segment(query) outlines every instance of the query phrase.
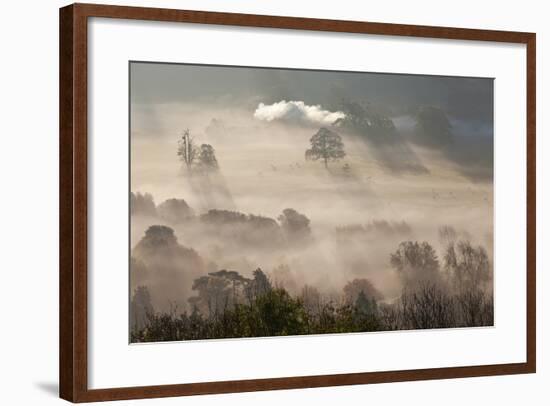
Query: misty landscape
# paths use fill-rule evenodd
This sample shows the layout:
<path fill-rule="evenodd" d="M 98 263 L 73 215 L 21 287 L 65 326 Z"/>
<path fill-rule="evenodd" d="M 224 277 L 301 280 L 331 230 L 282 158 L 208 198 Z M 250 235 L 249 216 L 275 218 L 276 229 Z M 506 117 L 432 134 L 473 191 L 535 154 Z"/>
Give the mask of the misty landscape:
<path fill-rule="evenodd" d="M 130 339 L 131 343 L 314 334 L 493 326 L 493 79 L 485 78 L 254 68 L 134 62 L 130 63 Z"/>

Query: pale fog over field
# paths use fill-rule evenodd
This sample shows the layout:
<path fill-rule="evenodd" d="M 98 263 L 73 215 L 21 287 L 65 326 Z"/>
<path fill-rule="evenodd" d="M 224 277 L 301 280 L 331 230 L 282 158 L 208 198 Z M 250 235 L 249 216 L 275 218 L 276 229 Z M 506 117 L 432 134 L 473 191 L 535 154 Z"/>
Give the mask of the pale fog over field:
<path fill-rule="evenodd" d="M 305 285 L 313 286 L 322 294 L 337 300 L 346 284 L 355 279 L 368 279 L 380 294 L 381 302 L 391 303 L 399 297 L 404 282 L 389 259 L 402 241 L 426 241 L 434 248 L 443 269 L 444 251 L 450 240 L 465 240 L 486 250 L 492 270 L 493 234 L 493 79 L 225 67 L 146 63 L 131 63 L 131 193 L 142 198 L 131 210 L 131 255 L 145 264 L 131 275 L 132 289 L 147 285 L 155 311 L 168 311 L 175 303 L 180 311 L 191 310 L 189 298 L 195 295 L 193 280 L 221 269 L 236 271 L 248 279 L 258 267 L 266 273 L 273 285 L 284 286 L 292 295 L 299 295 Z M 139 245 L 151 225 L 165 225 L 173 229 L 179 246 L 195 252 L 192 258 L 175 267 L 159 265 L 162 259 L 150 260 Z M 213 146 L 219 169 L 214 171 L 188 170 L 178 155 L 178 142 L 187 128 L 195 145 L 208 144 Z M 306 160 L 311 138 L 323 127 L 341 136 L 345 157 L 335 160 Z M 256 231 L 253 223 L 208 222 L 200 218 L 214 208 L 273 219 L 266 227 Z M 308 235 L 293 236 L 285 229 L 283 211 L 290 208 L 309 219 Z M 171 210 L 170 205 L 160 205 L 169 199 L 182 199 L 190 207 Z M 145 194 L 150 194 L 156 206 L 149 204 Z"/>

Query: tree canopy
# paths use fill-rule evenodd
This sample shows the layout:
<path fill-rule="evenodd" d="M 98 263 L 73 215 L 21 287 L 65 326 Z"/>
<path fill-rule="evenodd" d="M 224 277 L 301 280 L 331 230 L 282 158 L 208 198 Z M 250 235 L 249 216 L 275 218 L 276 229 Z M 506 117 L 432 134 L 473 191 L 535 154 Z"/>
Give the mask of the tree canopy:
<path fill-rule="evenodd" d="M 281 223 L 281 225 L 288 237 L 296 237 L 301 238 L 309 236 L 311 233 L 310 225 L 310 220 L 304 215 L 291 208 L 287 208 L 283 210 L 283 213 L 277 218 Z"/>
<path fill-rule="evenodd" d="M 156 206 L 153 199 L 152 195 L 148 193 L 144 193 L 136 192 L 137 193 L 130 192 L 130 211 L 131 215 L 155 216 L 157 214 L 156 210 Z"/>
<path fill-rule="evenodd" d="M 405 284 L 406 285 L 429 282 L 437 282 L 440 276 L 439 272 L 440 268 L 436 252 L 430 244 L 426 242 L 421 243 L 414 241 L 406 241 L 401 243 L 396 251 L 392 254 L 390 259 L 391 265 L 395 268 Z"/>
<path fill-rule="evenodd" d="M 334 125 L 338 127 L 347 129 L 371 141 L 378 142 L 394 142 L 397 135 L 396 127 L 393 120 L 382 112 L 377 110 L 372 104 L 365 104 L 354 101 L 342 101 L 342 110 L 346 116 L 335 121 Z"/>
<path fill-rule="evenodd" d="M 428 145 L 440 146 L 452 143 L 453 137 L 451 124 L 445 112 L 439 108 L 431 106 L 425 106 L 419 110 L 416 116 L 415 134 L 419 142 Z"/>
<path fill-rule="evenodd" d="M 311 148 L 306 151 L 305 156 L 306 160 L 322 160 L 326 168 L 328 168 L 328 161 L 335 161 L 344 158 L 346 154 L 344 150 L 344 145 L 341 136 L 334 132 L 324 127 L 310 138 Z"/>
<path fill-rule="evenodd" d="M 188 170 L 192 170 L 194 167 L 204 171 L 211 171 L 220 169 L 217 161 L 214 148 L 209 144 L 205 144 L 197 145 L 189 130 L 185 130 L 178 142 L 177 154 L 182 162 L 185 164 Z"/>
<path fill-rule="evenodd" d="M 198 159 L 200 168 L 204 170 L 217 170 L 219 167 L 218 162 L 215 155 L 215 151 L 213 147 L 209 144 L 201 144 L 198 154 Z"/>

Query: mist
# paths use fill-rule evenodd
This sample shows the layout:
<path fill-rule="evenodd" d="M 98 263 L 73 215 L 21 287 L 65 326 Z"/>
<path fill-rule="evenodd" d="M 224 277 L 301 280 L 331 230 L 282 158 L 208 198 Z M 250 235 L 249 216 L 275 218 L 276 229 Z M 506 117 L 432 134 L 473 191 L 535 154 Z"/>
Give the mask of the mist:
<path fill-rule="evenodd" d="M 294 99 L 295 93 L 279 99 L 265 95 L 266 87 L 262 85 L 256 95 L 248 85 L 247 92 L 231 93 L 225 80 L 220 94 L 208 85 L 201 96 L 191 101 L 184 91 L 179 99 L 172 92 L 163 100 L 159 100 L 158 90 L 149 90 L 151 102 L 147 102 L 140 85 L 131 105 L 131 189 L 134 209 L 131 214 L 131 289 L 147 285 L 153 309 L 158 312 L 192 312 L 196 302 L 198 277 L 223 270 L 234 271 L 246 278 L 253 278 L 255 270 L 261 269 L 273 284 L 297 296 L 312 287 L 323 297 L 343 300 L 345 287 L 353 280 L 368 280 L 377 293 L 376 298 L 380 303 L 393 303 L 400 298 L 406 283 L 391 258 L 403 241 L 429 242 L 442 266 L 450 244 L 441 231 L 451 229 L 452 241 L 464 241 L 487 252 L 492 275 L 493 205 L 492 163 L 492 117 L 480 117 L 465 107 L 447 111 L 437 106 L 448 116 L 452 135 L 452 143 L 437 143 L 438 134 L 428 134 L 419 140 L 415 111 L 428 102 L 441 99 L 441 86 L 434 86 L 434 99 L 430 101 L 425 91 L 415 109 L 397 102 L 393 113 L 385 113 L 397 88 L 392 88 L 367 108 L 364 127 L 348 125 L 350 113 L 333 101 L 314 100 L 306 82 L 303 86 L 304 97 Z M 336 133 L 344 145 L 345 157 L 328 162 L 326 168 L 320 161 L 304 159 L 312 138 L 323 125 Z M 216 171 L 190 170 L 178 156 L 178 142 L 187 129 L 195 145 L 212 145 L 216 158 Z M 382 133 L 383 139 L 372 130 L 378 117 L 390 122 L 391 133 Z M 161 254 L 143 247 L 162 247 Z M 411 99 L 405 90 L 402 99 Z M 273 75 L 276 83 L 282 75 Z"/>
<path fill-rule="evenodd" d="M 286 124 L 257 122 L 247 110 L 233 115 L 226 128 L 218 134 L 207 134 L 205 130 L 212 116 L 224 121 L 224 111 L 210 111 L 204 114 L 203 127 L 189 119 L 186 126 L 197 133 L 197 141 L 214 144 L 221 171 L 214 177 L 199 180 L 186 174 L 176 156 L 177 131 L 170 137 L 134 137 L 132 144 L 132 165 L 132 191 L 150 193 L 158 204 L 170 198 L 182 199 L 199 214 L 215 209 L 231 210 L 275 219 L 288 207 L 306 215 L 311 221 L 312 236 L 316 241 L 296 252 L 290 248 L 266 250 L 237 244 L 206 232 L 199 223 L 176 224 L 142 216 L 132 217 L 132 246 L 138 243 L 150 225 L 163 224 L 173 227 L 179 242 L 185 246 L 195 248 L 204 258 L 215 259 L 219 269 L 237 269 L 245 275 L 259 267 L 268 271 L 282 265 L 288 266 L 299 283 L 314 284 L 323 290 L 340 289 L 351 278 L 362 276 L 373 280 L 386 297 L 395 296 L 399 287 L 389 264 L 389 255 L 400 241 L 412 237 L 437 244 L 438 227 L 449 225 L 475 236 L 478 243 L 484 243 L 487 235 L 492 235 L 492 185 L 475 183 L 454 169 L 455 164 L 445 159 L 446 155 L 412 146 L 430 173 L 396 175 L 377 163 L 368 145 L 353 137 L 341 134 L 348 153 L 344 161 L 330 165 L 328 172 L 316 162 L 306 162 L 303 154 L 314 131 L 311 127 L 293 127 Z M 355 237 L 351 243 L 342 244 L 337 228 L 353 225 L 366 225 L 374 221 L 405 222 L 411 231 L 398 230 L 391 235 L 377 229 Z M 170 105 L 156 114 L 165 115 L 161 122 L 180 121 L 175 117 L 178 106 Z M 349 165 L 349 174 L 342 171 L 345 164 Z M 190 107 L 181 106 L 183 112 Z"/>

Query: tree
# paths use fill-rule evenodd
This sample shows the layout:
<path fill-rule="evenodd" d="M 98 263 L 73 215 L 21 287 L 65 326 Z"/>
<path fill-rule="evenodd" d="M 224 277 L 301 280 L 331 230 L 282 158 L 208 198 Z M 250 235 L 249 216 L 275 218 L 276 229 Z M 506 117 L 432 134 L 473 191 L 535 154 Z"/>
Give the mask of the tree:
<path fill-rule="evenodd" d="M 198 147 L 196 144 L 188 129 L 186 129 L 178 141 L 178 145 L 177 154 L 182 162 L 184 163 L 189 171 L 193 169 L 194 166 L 205 171 L 212 171 L 220 169 L 217 161 L 214 148 L 209 144 L 202 144 Z"/>
<path fill-rule="evenodd" d="M 215 209 L 211 209 L 206 213 L 200 215 L 199 220 L 205 226 L 203 230 L 214 238 L 225 240 L 225 244 L 234 244 L 236 246 L 261 247 L 268 247 L 272 249 L 275 246 L 280 246 L 284 241 L 284 237 L 281 228 L 275 219 L 232 211 Z"/>
<path fill-rule="evenodd" d="M 290 237 L 303 238 L 308 236 L 312 233 L 309 224 L 310 224 L 310 220 L 304 215 L 291 208 L 285 208 L 283 212 L 278 218 L 285 233 Z"/>
<path fill-rule="evenodd" d="M 183 133 L 182 137 L 178 142 L 178 147 L 177 154 L 180 158 L 185 164 L 188 170 L 190 170 L 194 162 L 197 157 L 198 151 L 197 147 L 195 145 L 193 137 L 191 137 L 188 128 Z"/>
<path fill-rule="evenodd" d="M 481 246 L 475 247 L 467 240 L 450 243 L 447 247 L 444 258 L 444 268 L 448 274 L 454 287 L 460 291 L 470 291 L 483 288 L 485 283 L 491 280 L 491 269 L 488 255 L 485 249 Z"/>
<path fill-rule="evenodd" d="M 203 169 L 207 171 L 212 170 L 218 170 L 219 166 L 215 155 L 215 151 L 213 147 L 209 144 L 202 144 L 198 153 L 198 163 L 201 169 Z"/>
<path fill-rule="evenodd" d="M 311 160 L 315 161 L 320 159 L 324 161 L 325 168 L 328 168 L 328 161 L 335 161 L 345 157 L 344 145 L 340 136 L 336 133 L 328 129 L 323 127 L 314 135 L 310 138 L 311 148 L 306 151 L 305 156 L 306 160 Z"/>
<path fill-rule="evenodd" d="M 253 279 L 249 281 L 246 287 L 245 293 L 250 303 L 255 300 L 271 291 L 273 288 L 271 282 L 266 274 L 258 267 L 253 273 Z"/>
<path fill-rule="evenodd" d="M 139 255 L 156 254 L 158 249 L 167 247 L 170 248 L 177 245 L 177 239 L 172 228 L 161 225 L 152 225 L 146 230 L 145 235 L 139 242 L 134 249 Z"/>
<path fill-rule="evenodd" d="M 147 318 L 155 312 L 151 303 L 151 299 L 150 294 L 146 286 L 139 286 L 134 290 L 130 306 L 130 317 L 131 329 L 134 331 L 142 329 L 147 323 Z"/>
<path fill-rule="evenodd" d="M 164 298 L 168 298 L 181 309 L 185 309 L 188 305 L 186 298 L 190 296 L 192 280 L 206 272 L 207 264 L 203 259 L 194 249 L 186 247 L 180 244 L 172 228 L 161 225 L 152 225 L 146 230 L 145 234 L 132 250 L 132 256 L 143 263 L 147 269 L 148 276 L 146 280 L 153 302 L 156 311 L 163 311 L 171 304 L 166 300 L 160 300 Z"/>
<path fill-rule="evenodd" d="M 158 206 L 157 210 L 159 217 L 168 222 L 172 224 L 178 224 L 189 220 L 193 218 L 195 214 L 194 211 L 187 203 L 184 199 L 177 199 L 173 198 L 165 201 Z"/>
<path fill-rule="evenodd" d="M 407 241 L 401 243 L 395 253 L 391 254 L 391 265 L 395 268 L 406 285 L 415 284 L 434 283 L 438 281 L 440 276 L 439 269 L 439 262 L 435 251 L 430 244 L 426 242 L 419 243 L 417 242 Z"/>
<path fill-rule="evenodd" d="M 417 114 L 416 118 L 415 133 L 418 140 L 423 144 L 439 146 L 447 145 L 451 143 L 453 138 L 451 130 L 452 126 L 445 112 L 439 108 L 431 106 L 426 106 L 421 108 Z"/>
<path fill-rule="evenodd" d="M 142 261 L 132 256 L 130 258 L 130 284 L 131 292 L 134 292 L 137 287 L 147 284 L 147 281 L 150 275 L 146 266 Z"/>
<path fill-rule="evenodd" d="M 396 128 L 392 119 L 376 109 L 372 104 L 364 104 L 353 101 L 342 101 L 342 110 L 345 115 L 334 122 L 335 126 L 350 130 L 359 135 L 375 142 L 390 142 L 395 141 L 397 134 Z"/>
<path fill-rule="evenodd" d="M 492 293 L 487 293 L 479 288 L 475 288 L 470 290 L 466 289 L 456 295 L 456 300 L 458 304 L 459 321 L 459 325 L 468 327 L 475 326 L 486 326 L 493 325 L 494 321 L 493 306 L 493 297 Z"/>
<path fill-rule="evenodd" d="M 362 291 L 360 291 L 354 304 L 354 313 L 355 323 L 359 325 L 359 329 L 368 331 L 373 330 L 378 330 L 380 326 L 379 325 L 380 323 L 378 319 L 378 308 L 377 301 L 373 298 L 368 298 L 366 294 Z"/>
<path fill-rule="evenodd" d="M 355 279 L 349 282 L 345 285 L 343 289 L 344 297 L 344 301 L 348 304 L 352 304 L 356 302 L 361 293 L 372 299 L 379 300 L 383 299 L 383 296 L 378 289 L 374 286 L 370 280 L 363 278 L 359 279 Z"/>
<path fill-rule="evenodd" d="M 156 216 L 156 207 L 152 195 L 148 193 L 144 193 L 136 192 L 135 195 L 132 191 L 130 194 L 130 211 L 131 215 Z"/>
<path fill-rule="evenodd" d="M 245 289 L 251 281 L 235 271 L 225 270 L 220 270 L 198 278 L 194 280 L 192 289 L 197 292 L 197 296 L 189 297 L 189 303 L 203 314 L 212 317 L 218 317 L 226 311 L 233 308 L 237 304 L 243 302 Z"/>
<path fill-rule="evenodd" d="M 405 288 L 399 300 L 398 305 L 400 309 L 401 317 L 403 325 L 400 327 L 406 329 L 419 329 L 456 327 L 456 313 L 452 298 L 445 289 L 435 283 L 431 283 L 427 281 L 413 289 Z"/>
<path fill-rule="evenodd" d="M 322 299 L 321 295 L 319 291 L 316 287 L 305 284 L 303 287 L 300 296 L 300 298 L 307 313 L 311 316 L 316 316 L 320 314 L 322 307 Z"/>
<path fill-rule="evenodd" d="M 254 328 L 261 334 L 255 334 L 256 336 L 260 335 L 267 336 L 294 335 L 304 334 L 308 333 L 307 326 L 308 317 L 302 303 L 299 299 L 293 298 L 283 289 L 272 289 L 256 299 L 254 306 L 255 313 L 257 314 L 259 321 Z"/>
<path fill-rule="evenodd" d="M 450 245 L 454 245 L 455 241 L 457 240 L 458 234 L 454 227 L 448 225 L 444 225 L 444 226 L 439 227 L 438 232 L 440 242 L 445 246 L 443 247 L 449 247 Z"/>

